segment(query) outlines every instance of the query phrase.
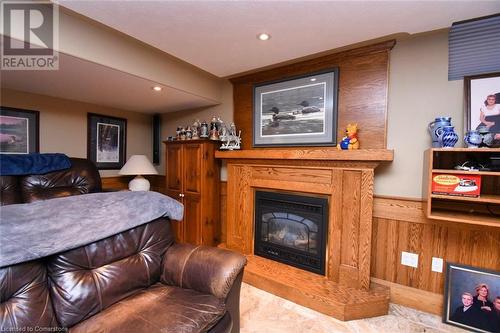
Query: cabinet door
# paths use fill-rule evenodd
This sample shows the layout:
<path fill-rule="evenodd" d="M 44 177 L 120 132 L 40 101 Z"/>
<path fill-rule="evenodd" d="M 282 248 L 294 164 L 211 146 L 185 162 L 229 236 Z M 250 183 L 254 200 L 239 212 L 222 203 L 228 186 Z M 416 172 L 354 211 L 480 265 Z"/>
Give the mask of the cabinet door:
<path fill-rule="evenodd" d="M 182 150 L 182 146 L 178 144 L 168 144 L 166 148 L 166 168 L 167 190 L 170 191 L 178 191 L 178 193 L 182 193 Z M 177 199 L 174 195 L 173 197 Z"/>
<path fill-rule="evenodd" d="M 182 221 L 172 221 L 171 225 L 175 236 L 175 240 L 178 242 L 184 242 L 184 237 L 185 233 L 184 226 L 184 222 Z M 175 199 L 180 202 L 183 203 L 183 201 L 180 195 L 181 193 L 182 192 L 178 191 L 167 190 L 167 191 L 166 195 L 170 197 Z"/>
<path fill-rule="evenodd" d="M 200 196 L 191 194 L 185 194 L 184 201 L 184 219 L 183 224 L 184 232 L 184 241 L 193 244 L 198 245 L 202 244 L 201 221 L 201 207 Z"/>
<path fill-rule="evenodd" d="M 185 144 L 183 154 L 184 188 L 184 194 L 201 194 L 201 174 L 202 152 L 202 148 L 201 144 Z"/>

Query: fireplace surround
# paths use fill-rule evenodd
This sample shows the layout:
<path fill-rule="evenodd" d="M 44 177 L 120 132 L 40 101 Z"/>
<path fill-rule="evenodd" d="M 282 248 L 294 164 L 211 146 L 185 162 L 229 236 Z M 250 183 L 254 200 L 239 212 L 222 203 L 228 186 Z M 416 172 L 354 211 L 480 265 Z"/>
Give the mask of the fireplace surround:
<path fill-rule="evenodd" d="M 254 254 L 323 275 L 325 271 L 325 260 L 328 214 L 328 202 L 326 198 L 280 192 L 256 190 L 255 195 L 255 215 Z"/>
<path fill-rule="evenodd" d="M 216 158 L 226 159 L 227 165 L 227 214 L 225 247 L 246 254 L 248 262 L 244 275 L 244 281 L 274 294 L 342 320 L 350 320 L 387 314 L 390 294 L 387 287 L 370 283 L 370 274 L 374 169 L 379 163 L 393 160 L 393 151 L 382 149 L 349 151 L 315 148 L 301 149 L 268 149 L 216 152 Z M 324 276 L 255 255 L 255 193 L 262 190 L 269 191 L 300 192 L 308 195 L 328 198 L 328 221 Z"/>

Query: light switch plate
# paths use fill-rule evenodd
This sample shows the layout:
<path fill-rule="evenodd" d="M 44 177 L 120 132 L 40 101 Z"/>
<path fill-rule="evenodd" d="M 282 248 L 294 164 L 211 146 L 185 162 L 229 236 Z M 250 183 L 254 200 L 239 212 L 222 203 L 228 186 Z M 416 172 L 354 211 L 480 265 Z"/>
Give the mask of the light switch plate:
<path fill-rule="evenodd" d="M 401 257 L 401 264 L 404 265 L 416 268 L 418 267 L 418 254 L 407 252 L 403 251 Z"/>
<path fill-rule="evenodd" d="M 443 271 L 443 259 L 441 258 L 436 257 L 432 257 L 432 265 L 431 269 L 433 272 L 437 272 L 442 273 Z"/>

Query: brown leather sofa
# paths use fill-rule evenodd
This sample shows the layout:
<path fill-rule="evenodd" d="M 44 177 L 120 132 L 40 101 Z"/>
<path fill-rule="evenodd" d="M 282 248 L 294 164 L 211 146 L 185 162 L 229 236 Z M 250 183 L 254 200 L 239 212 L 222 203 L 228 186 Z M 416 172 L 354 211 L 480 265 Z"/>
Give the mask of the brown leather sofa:
<path fill-rule="evenodd" d="M 175 243 L 169 219 L 160 218 L 145 224 L 96 242 L 42 259 L 0 268 L 0 331 L 17 331 L 124 332 L 239 332 L 239 298 L 243 269 L 246 262 L 244 256 L 222 249 Z M 71 169 L 35 176 L 0 176 L 1 204 L 25 203 L 43 199 L 101 191 L 101 183 L 98 171 L 88 160 L 71 158 L 72 165 Z"/>

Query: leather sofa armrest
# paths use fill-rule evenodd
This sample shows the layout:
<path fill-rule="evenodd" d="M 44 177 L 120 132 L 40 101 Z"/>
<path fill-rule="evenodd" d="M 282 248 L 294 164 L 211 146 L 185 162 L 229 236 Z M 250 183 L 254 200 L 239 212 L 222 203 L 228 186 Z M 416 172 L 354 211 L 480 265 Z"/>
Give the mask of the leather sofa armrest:
<path fill-rule="evenodd" d="M 196 246 L 189 244 L 179 244 L 175 243 L 167 251 L 164 258 L 162 271 L 161 282 L 167 284 L 195 290 L 204 293 L 211 294 L 219 298 L 225 299 L 239 274 L 243 271 L 243 269 L 246 264 L 246 258 L 242 255 L 228 250 L 204 246 Z"/>

